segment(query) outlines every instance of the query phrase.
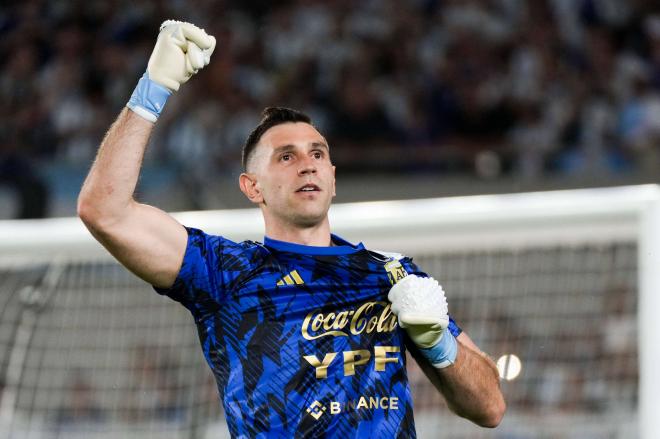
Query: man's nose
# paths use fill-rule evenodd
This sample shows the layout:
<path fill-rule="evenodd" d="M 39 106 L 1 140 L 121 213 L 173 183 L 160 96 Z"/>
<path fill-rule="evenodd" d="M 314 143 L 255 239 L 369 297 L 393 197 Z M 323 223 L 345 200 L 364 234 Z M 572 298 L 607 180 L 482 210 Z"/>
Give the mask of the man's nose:
<path fill-rule="evenodd" d="M 298 172 L 299 175 L 313 174 L 317 172 L 316 165 L 313 160 L 314 159 L 308 158 L 300 163 L 300 166 Z"/>

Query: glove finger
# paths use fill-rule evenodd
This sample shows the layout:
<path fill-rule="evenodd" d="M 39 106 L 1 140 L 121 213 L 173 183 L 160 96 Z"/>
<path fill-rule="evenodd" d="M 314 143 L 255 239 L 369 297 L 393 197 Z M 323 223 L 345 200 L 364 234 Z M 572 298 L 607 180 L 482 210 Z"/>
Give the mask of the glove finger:
<path fill-rule="evenodd" d="M 185 59 L 185 68 L 187 76 L 186 75 L 186 80 L 188 79 L 197 72 L 197 69 L 195 69 L 191 62 L 191 60 L 186 54 Z"/>
<path fill-rule="evenodd" d="M 193 42 L 189 42 L 188 47 L 188 51 L 186 57 L 189 62 L 191 66 L 195 71 L 201 69 L 206 65 L 205 60 L 204 54 L 203 54 L 201 49 Z"/>
<path fill-rule="evenodd" d="M 400 296 L 404 294 L 405 294 L 405 287 L 403 281 L 407 278 L 404 278 L 404 279 L 400 281 L 393 286 L 388 293 L 388 300 L 391 302 L 395 302 L 398 298 Z"/>
<path fill-rule="evenodd" d="M 178 26 L 172 26 L 171 30 L 169 29 L 165 30 L 167 36 L 168 34 L 170 41 L 180 48 L 185 52 L 187 49 L 188 43 L 180 27 Z"/>
<path fill-rule="evenodd" d="M 183 22 L 185 23 L 181 23 L 180 28 L 184 35 L 186 39 L 191 41 L 195 43 L 199 48 L 203 49 L 207 49 L 211 47 L 214 43 L 210 36 L 203 30 L 192 24 Z"/>
<path fill-rule="evenodd" d="M 417 313 L 411 312 L 403 312 L 398 315 L 399 321 L 404 323 L 406 325 L 439 325 L 436 327 L 443 327 L 443 328 L 448 326 L 448 318 L 446 317 L 433 316 L 426 314 Z"/>
<path fill-rule="evenodd" d="M 202 51 L 204 58 L 205 65 L 208 65 L 210 61 L 210 58 L 216 46 L 216 41 L 215 37 L 211 36 L 210 36 L 212 43 L 210 47 Z"/>
<path fill-rule="evenodd" d="M 165 28 L 169 26 L 177 25 L 181 23 L 180 21 L 176 20 L 169 19 L 162 22 L 159 28 L 159 32 L 163 30 Z"/>

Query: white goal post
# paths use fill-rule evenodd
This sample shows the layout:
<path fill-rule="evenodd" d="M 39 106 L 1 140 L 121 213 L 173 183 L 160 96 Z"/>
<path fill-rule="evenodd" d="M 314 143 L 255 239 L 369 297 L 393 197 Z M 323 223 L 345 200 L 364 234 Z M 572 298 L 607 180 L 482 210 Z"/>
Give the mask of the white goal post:
<path fill-rule="evenodd" d="M 636 252 L 637 292 L 637 343 L 639 371 L 637 409 L 637 430 L 641 439 L 650 439 L 657 436 L 657 417 L 660 412 L 660 252 L 660 185 L 641 185 L 622 187 L 429 199 L 338 204 L 331 207 L 330 218 L 333 232 L 353 242 L 362 241 L 369 248 L 417 255 L 473 251 L 515 251 L 526 248 L 592 245 L 621 242 L 634 243 Z M 77 218 L 58 218 L 45 220 L 0 221 L 0 266 L 18 267 L 44 260 L 88 261 L 105 260 L 110 257 L 91 236 Z M 173 214 L 181 223 L 239 241 L 244 239 L 261 240 L 263 236 L 263 221 L 257 208 L 220 211 L 184 212 Z M 14 402 L 5 391 L 0 409 L 0 419 L 12 415 Z M 11 370 L 3 370 L 0 357 L 0 374 L 11 375 Z M 14 349 L 13 355 L 22 355 Z"/>

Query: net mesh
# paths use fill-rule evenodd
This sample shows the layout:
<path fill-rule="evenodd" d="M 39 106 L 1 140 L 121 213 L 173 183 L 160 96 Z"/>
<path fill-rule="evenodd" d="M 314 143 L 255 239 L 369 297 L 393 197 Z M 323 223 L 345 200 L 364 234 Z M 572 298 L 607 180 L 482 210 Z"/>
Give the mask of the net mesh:
<path fill-rule="evenodd" d="M 65 262 L 61 261 L 0 267 L 0 372 L 2 395 L 0 437 L 23 438 L 228 438 L 214 381 L 204 361 L 192 318 L 183 307 L 154 293 L 151 288 L 114 262 Z M 521 359 L 522 370 L 515 379 L 501 381 L 509 409 L 503 423 L 495 430 L 484 430 L 450 414 L 440 396 L 409 358 L 409 377 L 413 388 L 418 436 L 424 438 L 627 438 L 636 437 L 638 368 L 637 357 L 637 245 L 629 241 L 603 244 L 415 254 L 415 262 L 441 282 L 449 297 L 450 311 L 478 345 L 496 359 L 510 353 Z"/>
<path fill-rule="evenodd" d="M 416 261 L 439 278 L 448 292 L 450 309 L 476 343 L 495 359 L 512 354 L 520 358 L 522 367 L 518 377 L 501 381 L 508 409 L 503 423 L 494 431 L 480 429 L 443 411 L 439 415 L 437 407 L 444 406 L 442 399 L 416 369 L 410 374 L 416 393 L 416 414 L 420 436 L 431 438 L 446 430 L 444 437 L 463 438 L 523 437 L 528 438 L 636 438 L 636 423 L 638 375 L 637 334 L 637 249 L 633 243 L 611 243 L 606 245 L 523 249 L 516 251 L 497 251 L 439 255 L 420 255 Z M 515 370 L 501 370 L 501 374 L 514 376 Z"/>

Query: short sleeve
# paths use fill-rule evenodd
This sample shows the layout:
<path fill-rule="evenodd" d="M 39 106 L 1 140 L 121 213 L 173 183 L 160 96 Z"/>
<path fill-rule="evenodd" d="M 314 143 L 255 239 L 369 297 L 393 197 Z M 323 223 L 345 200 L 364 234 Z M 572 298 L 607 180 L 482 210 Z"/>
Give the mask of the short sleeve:
<path fill-rule="evenodd" d="M 452 317 L 453 316 L 449 315 L 449 322 L 448 329 L 453 336 L 456 337 L 462 333 L 463 332 L 462 330 L 455 321 Z"/>
<path fill-rule="evenodd" d="M 219 236 L 209 235 L 200 230 L 193 228 L 186 228 L 188 235 L 188 239 L 185 253 L 180 270 L 172 287 L 166 289 L 154 287 L 156 292 L 169 297 L 181 303 L 192 312 L 196 318 L 202 317 L 208 313 L 216 310 L 220 303 L 224 294 L 224 284 L 222 274 L 222 250 L 228 240 Z"/>

